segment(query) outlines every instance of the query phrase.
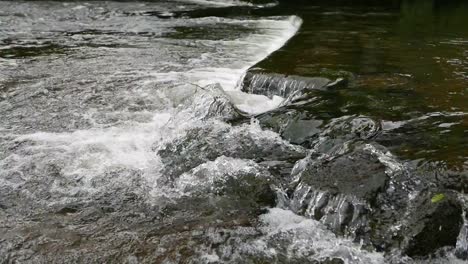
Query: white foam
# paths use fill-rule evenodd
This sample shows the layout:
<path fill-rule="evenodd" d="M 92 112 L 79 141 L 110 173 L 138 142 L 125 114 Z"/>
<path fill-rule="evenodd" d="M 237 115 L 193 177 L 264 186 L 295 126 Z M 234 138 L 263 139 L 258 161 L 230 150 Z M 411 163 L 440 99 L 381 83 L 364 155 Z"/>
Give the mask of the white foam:
<path fill-rule="evenodd" d="M 263 36 L 253 35 L 247 38 L 247 42 L 251 43 L 252 50 L 248 53 L 252 54 L 251 58 L 245 66 L 238 71 L 236 71 L 237 75 L 236 77 L 235 86 L 231 85 L 235 82 L 233 82 L 229 85 L 224 86 L 225 91 L 234 90 L 240 90 L 239 81 L 245 74 L 248 69 L 264 59 L 274 52 L 281 48 L 291 38 L 296 34 L 302 24 L 302 20 L 299 17 L 293 16 L 287 20 L 281 22 L 280 27 L 279 34 L 275 35 L 271 34 L 266 42 Z M 231 93 L 231 97 L 235 98 L 234 102 L 239 109 L 251 114 L 258 114 L 269 111 L 280 106 L 285 99 L 276 95 L 272 100 L 265 96 L 248 95 L 245 93 L 241 93 Z M 261 25 L 266 27 L 265 23 L 271 23 L 262 20 Z M 266 45 L 259 45 L 259 43 L 266 43 Z"/>
<path fill-rule="evenodd" d="M 16 137 L 15 141 L 19 143 L 24 142 L 35 142 L 23 145 L 17 154 L 13 154 L 0 161 L 0 179 L 9 179 L 1 183 L 14 187 L 20 186 L 22 182 L 32 180 L 37 174 L 23 173 L 31 168 L 38 171 L 40 177 L 52 177 L 48 175 L 40 175 L 47 172 L 46 168 L 49 164 L 58 167 L 61 176 L 53 180 L 50 190 L 55 193 L 64 194 L 58 197 L 59 201 L 78 194 L 86 196 L 86 193 L 96 193 L 109 186 L 131 186 L 135 180 L 145 179 L 147 187 L 152 187 L 159 176 L 154 172 L 153 168 L 158 166 L 159 159 L 152 150 L 152 145 L 159 141 L 165 134 L 170 133 L 164 127 L 173 115 L 169 113 L 154 114 L 151 122 L 141 123 L 131 121 L 122 125 L 105 128 L 97 128 L 86 130 L 78 130 L 71 133 L 53 133 L 39 132 Z M 95 182 L 102 182 L 96 186 Z"/>
<path fill-rule="evenodd" d="M 274 109 L 281 105 L 285 98 L 279 96 L 275 96 L 271 99 L 266 96 L 262 95 L 252 94 L 246 93 L 239 91 L 227 91 L 228 96 L 229 95 L 236 107 L 245 112 L 251 114 L 258 114 L 266 112 Z"/>
<path fill-rule="evenodd" d="M 53 133 L 39 132 L 20 136 L 15 140 L 20 141 L 32 140 L 46 145 L 52 148 L 55 147 L 60 148 L 69 153 L 82 154 L 75 157 L 74 164 L 70 166 L 68 173 L 89 173 L 90 170 L 101 172 L 103 167 L 112 166 L 124 166 L 137 169 L 144 169 L 148 167 L 152 158 L 150 151 L 151 143 L 155 141 L 161 128 L 167 123 L 171 115 L 167 113 L 154 114 L 152 122 L 146 123 L 132 123 L 118 127 L 111 127 L 104 129 L 79 130 L 71 133 Z"/>
<path fill-rule="evenodd" d="M 338 238 L 321 223 L 295 214 L 290 211 L 272 207 L 269 212 L 260 216 L 258 226 L 238 227 L 234 229 L 210 229 L 206 234 L 204 245 L 196 245 L 194 249 L 200 255 L 192 257 L 205 263 L 210 260 L 216 263 L 249 263 L 253 260 L 268 263 L 314 263 L 335 258 L 340 259 L 347 264 L 376 264 L 385 263 L 384 254 L 364 251 L 360 249 L 360 245 L 355 243 L 348 239 Z"/>
<path fill-rule="evenodd" d="M 221 84 L 241 110 L 249 113 L 256 114 L 273 109 L 279 105 L 283 98 L 277 97 L 270 99 L 263 96 L 243 94 L 240 90 L 239 81 L 248 69 L 281 47 L 296 33 L 302 22 L 298 17 L 276 17 L 257 19 L 199 18 L 194 19 L 180 18 L 150 21 L 146 16 L 122 17 L 115 16 L 116 21 L 127 22 L 122 30 L 130 32 L 149 30 L 160 24 L 164 32 L 171 31 L 177 26 L 197 27 L 216 26 L 222 24 L 245 26 L 250 31 L 240 34 L 239 39 L 233 39 L 229 36 L 225 39 L 160 39 L 152 46 L 148 43 L 144 43 L 148 49 L 116 48 L 101 48 L 89 51 L 108 55 L 91 62 L 95 65 L 111 65 L 109 72 L 96 72 L 101 83 L 111 83 L 116 79 L 132 77 L 139 80 L 127 84 L 124 89 L 117 86 L 113 92 L 99 94 L 111 107 L 95 105 L 96 109 L 88 109 L 88 113 L 70 113 L 89 121 L 92 128 L 60 133 L 42 132 L 14 136 L 19 148 L 0 161 L 0 175 L 17 175 L 37 165 L 52 164 L 60 168 L 60 172 L 67 179 L 72 181 L 79 180 L 82 190 L 97 191 L 96 186 L 90 184 L 95 178 L 108 177 L 109 172 L 120 169 L 135 170 L 144 175 L 150 189 L 159 175 L 156 171 L 159 160 L 153 149 L 158 144 L 203 122 L 194 113 L 190 113 L 190 101 L 193 84 L 201 86 L 217 83 Z M 145 113 L 126 110 L 125 106 L 137 105 L 141 101 L 155 107 Z M 153 57 L 145 58 L 145 53 L 159 50 L 167 62 L 152 61 Z M 77 91 L 73 96 L 94 97 L 95 91 Z M 80 69 L 92 66 L 71 60 L 72 66 Z M 29 176 L 26 172 L 24 176 L 16 176 L 11 182 L 27 181 Z M 110 122 L 98 122 L 95 115 L 109 117 Z M 129 67 L 127 62 L 130 52 L 136 56 Z M 74 81 L 75 75 L 64 72 L 64 76 Z M 66 192 L 67 186 L 58 184 L 56 188 Z M 67 30 L 72 30 L 76 24 L 67 25 Z M 240 3 L 234 1 L 227 1 L 227 5 Z M 122 176 L 121 181 L 132 181 Z M 185 111 L 181 111 L 180 106 L 186 106 Z M 263 133 L 260 128 L 255 132 Z M 81 52 L 89 52 L 84 48 Z M 223 1 L 216 1 L 219 5 Z"/>
<path fill-rule="evenodd" d="M 224 7 L 233 6 L 254 6 L 253 4 L 245 1 L 237 0 L 178 0 L 182 2 L 183 2 L 199 4 L 203 5 L 214 6 Z"/>
<path fill-rule="evenodd" d="M 268 238 L 280 235 L 285 236 L 291 236 L 291 244 L 287 247 L 291 256 L 296 255 L 308 256 L 312 255 L 312 259 L 322 259 L 330 257 L 342 258 L 347 263 L 383 263 L 384 259 L 383 255 L 378 253 L 372 253 L 360 250 L 359 245 L 354 243 L 350 240 L 342 238 L 337 238 L 332 232 L 328 230 L 319 222 L 299 216 L 290 211 L 277 208 L 273 208 L 266 214 L 260 216 L 260 220 L 264 225 L 263 230 Z"/>

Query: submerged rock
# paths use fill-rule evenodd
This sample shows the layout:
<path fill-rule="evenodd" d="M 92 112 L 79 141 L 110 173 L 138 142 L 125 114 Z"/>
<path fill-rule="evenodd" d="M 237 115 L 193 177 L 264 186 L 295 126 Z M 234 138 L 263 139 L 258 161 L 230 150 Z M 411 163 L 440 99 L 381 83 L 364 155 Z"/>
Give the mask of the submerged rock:
<path fill-rule="evenodd" d="M 326 125 L 324 127 L 322 131 L 318 136 L 317 140 L 312 142 L 312 146 L 315 151 L 329 155 L 334 155 L 346 149 L 349 144 L 356 141 L 370 141 L 374 136 L 378 134 L 381 129 L 379 123 L 369 117 L 361 116 L 344 116 L 333 120 Z"/>
<path fill-rule="evenodd" d="M 333 194 L 339 194 L 352 195 L 358 198 L 368 201 L 374 201 L 377 194 L 383 190 L 389 178 L 385 172 L 385 166 L 371 153 L 360 146 L 350 154 L 341 156 L 331 160 L 321 159 L 314 161 L 308 165 L 306 170 L 301 173 L 301 183 L 312 186 L 316 189 L 328 191 Z"/>
<path fill-rule="evenodd" d="M 214 118 L 220 120 L 229 121 L 238 119 L 247 115 L 236 107 L 233 103 L 231 98 L 223 89 L 219 83 L 205 86 L 200 86 L 193 84 L 189 84 L 168 88 L 164 90 L 165 99 L 169 101 L 171 105 L 179 110 L 179 114 L 189 114 L 195 118 L 205 120 Z"/>
<path fill-rule="evenodd" d="M 170 234 L 160 239 L 159 245 L 164 253 L 159 260 L 163 263 L 244 263 L 248 264 L 269 263 L 285 263 L 298 264 L 302 263 L 325 264 L 358 263 L 383 263 L 383 257 L 378 254 L 362 251 L 350 241 L 338 238 L 319 223 L 294 214 L 290 211 L 274 208 L 259 216 L 258 221 L 250 226 L 242 226 L 232 227 L 224 226 L 205 228 L 198 228 L 191 231 L 181 231 L 178 235 Z"/>
<path fill-rule="evenodd" d="M 379 122 L 371 118 L 364 116 L 345 116 L 326 122 L 308 115 L 297 109 L 279 109 L 273 112 L 266 113 L 258 117 L 261 125 L 274 131 L 280 133 L 282 137 L 295 144 L 299 144 L 306 147 L 311 148 L 321 153 L 325 153 L 335 148 L 341 148 L 346 141 L 370 141 L 382 131 Z"/>

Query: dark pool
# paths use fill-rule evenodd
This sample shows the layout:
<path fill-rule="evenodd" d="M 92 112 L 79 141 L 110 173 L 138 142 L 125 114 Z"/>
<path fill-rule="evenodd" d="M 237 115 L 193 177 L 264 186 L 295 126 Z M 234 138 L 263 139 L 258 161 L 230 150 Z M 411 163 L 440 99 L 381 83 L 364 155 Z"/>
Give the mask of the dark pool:
<path fill-rule="evenodd" d="M 256 66 L 266 71 L 305 76 L 323 76 L 331 78 L 343 77 L 349 82 L 345 89 L 317 93 L 323 100 L 318 104 L 304 106 L 303 110 L 312 118 L 330 119 L 345 115 L 365 115 L 381 120 L 383 125 L 383 133 L 376 139 L 405 159 L 423 161 L 442 161 L 452 167 L 461 168 L 467 166 L 468 148 L 468 3 L 461 1 L 441 1 L 410 0 L 402 1 L 285 1 L 273 12 L 298 14 L 305 21 L 298 35 L 284 47 Z"/>

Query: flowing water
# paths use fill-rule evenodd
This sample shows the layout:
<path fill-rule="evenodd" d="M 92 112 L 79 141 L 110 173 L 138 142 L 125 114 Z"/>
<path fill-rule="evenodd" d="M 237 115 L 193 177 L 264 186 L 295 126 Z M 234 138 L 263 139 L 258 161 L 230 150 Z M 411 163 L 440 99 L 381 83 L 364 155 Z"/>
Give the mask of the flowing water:
<path fill-rule="evenodd" d="M 334 78 L 341 77 L 348 80 L 348 88 L 316 95 L 325 99 L 319 106 L 308 106 L 310 114 L 322 119 L 330 119 L 345 115 L 364 115 L 374 117 L 382 122 L 384 133 L 378 140 L 406 159 L 426 161 L 445 161 L 450 167 L 467 167 L 468 143 L 467 125 L 468 99 L 468 33 L 466 29 L 468 4 L 462 1 L 434 1 L 417 0 L 413 1 L 386 1 L 386 3 L 377 3 L 370 1 L 348 4 L 352 1 L 317 1 L 311 4 L 285 4 L 281 7 L 304 18 L 304 23 L 299 34 L 284 49 L 256 66 L 268 71 L 291 75 Z"/>
<path fill-rule="evenodd" d="M 153 2 L 89 1 L 0 1 L 0 263 L 414 263 L 461 263 L 468 253 L 465 184 L 468 161 L 468 31 L 466 27 L 468 6 L 460 3 L 436 8 L 417 1 L 405 1 L 395 6 L 337 6 L 326 4 L 295 4 L 262 1 L 258 4 L 234 0 L 162 0 Z M 346 229 L 334 230 L 335 224 L 352 226 L 339 211 L 352 207 L 356 213 L 367 196 L 354 193 L 334 196 L 326 206 L 325 218 L 317 219 L 324 189 L 310 191 L 309 167 L 325 168 L 335 161 L 347 171 L 359 170 L 384 177 L 386 190 L 399 190 L 395 204 L 383 202 L 393 196 L 380 195 L 377 202 L 390 211 L 404 203 L 404 221 L 388 224 L 395 229 L 405 225 L 415 209 L 414 196 L 420 196 L 440 185 L 460 201 L 465 212 L 457 214 L 464 222 L 446 248 L 429 257 L 407 257 L 403 247 L 373 248 L 378 243 L 372 235 L 370 241 Z M 379 167 L 367 166 L 359 151 L 375 160 Z M 357 152 L 355 166 L 340 159 Z"/>

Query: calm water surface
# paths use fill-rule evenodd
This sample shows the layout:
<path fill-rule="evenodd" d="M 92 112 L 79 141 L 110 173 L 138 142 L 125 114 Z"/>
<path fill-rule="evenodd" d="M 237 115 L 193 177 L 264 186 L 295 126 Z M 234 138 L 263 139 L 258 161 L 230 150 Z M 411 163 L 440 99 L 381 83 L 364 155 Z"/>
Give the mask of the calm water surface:
<path fill-rule="evenodd" d="M 290 41 L 287 45 L 257 66 L 267 71 L 306 76 L 315 76 L 342 77 L 348 80 L 348 88 L 317 94 L 324 99 L 319 105 L 305 107 L 304 111 L 317 118 L 333 118 L 344 115 L 356 114 L 374 117 L 382 121 L 384 131 L 377 140 L 394 150 L 399 156 L 411 160 L 428 160 L 443 161 L 458 168 L 467 167 L 468 156 L 468 3 L 461 1 L 416 1 L 388 1 L 387 5 L 370 1 L 351 4 L 346 1 L 320 1 L 293 3 L 283 3 L 282 10 L 288 9 L 304 19 L 304 23 L 298 35 Z"/>

